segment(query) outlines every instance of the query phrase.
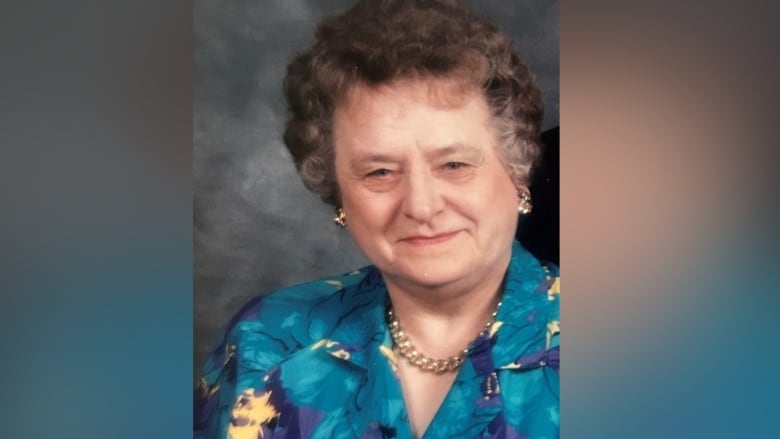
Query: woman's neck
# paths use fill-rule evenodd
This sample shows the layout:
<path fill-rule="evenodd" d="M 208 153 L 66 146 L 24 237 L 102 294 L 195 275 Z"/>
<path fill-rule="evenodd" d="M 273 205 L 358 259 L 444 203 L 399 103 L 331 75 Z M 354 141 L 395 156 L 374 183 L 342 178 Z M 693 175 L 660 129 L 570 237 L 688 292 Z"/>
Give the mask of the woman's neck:
<path fill-rule="evenodd" d="M 455 288 L 451 286 L 424 289 L 418 288 L 404 288 L 403 284 L 386 281 L 393 310 L 404 332 L 415 347 L 428 358 L 445 358 L 455 355 L 466 347 L 482 331 L 496 309 L 501 299 L 504 270 L 489 278 L 467 288 Z"/>

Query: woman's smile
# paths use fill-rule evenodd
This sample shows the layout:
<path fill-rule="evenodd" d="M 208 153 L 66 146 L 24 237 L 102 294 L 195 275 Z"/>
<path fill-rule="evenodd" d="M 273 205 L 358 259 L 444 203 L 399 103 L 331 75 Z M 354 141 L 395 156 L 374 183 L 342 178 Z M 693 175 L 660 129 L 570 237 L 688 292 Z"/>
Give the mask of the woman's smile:
<path fill-rule="evenodd" d="M 400 242 L 414 246 L 427 246 L 444 243 L 456 237 L 456 235 L 461 231 L 457 230 L 455 231 L 435 234 L 427 236 L 423 235 L 416 235 L 407 237 L 400 240 Z"/>

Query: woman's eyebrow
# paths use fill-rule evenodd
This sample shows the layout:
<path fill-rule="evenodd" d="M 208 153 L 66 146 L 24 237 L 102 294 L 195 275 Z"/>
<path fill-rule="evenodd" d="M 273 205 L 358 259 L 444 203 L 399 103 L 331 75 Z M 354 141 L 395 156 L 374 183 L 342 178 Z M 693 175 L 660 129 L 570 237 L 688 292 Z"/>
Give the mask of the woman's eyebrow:
<path fill-rule="evenodd" d="M 472 145 L 458 142 L 440 147 L 435 147 L 426 152 L 427 159 L 434 159 L 456 154 L 461 154 L 468 158 L 475 159 L 479 159 L 483 158 L 485 153 L 483 149 Z M 359 167 L 374 163 L 395 163 L 403 160 L 399 155 L 388 152 L 362 151 L 356 153 L 350 160 L 352 167 Z"/>
<path fill-rule="evenodd" d="M 462 154 L 469 158 L 476 159 L 484 157 L 484 149 L 471 145 L 458 142 L 448 145 L 442 147 L 434 148 L 426 154 L 430 159 L 443 157 L 454 154 Z"/>
<path fill-rule="evenodd" d="M 402 160 L 397 154 L 375 152 L 373 151 L 357 152 L 350 160 L 350 164 L 353 169 L 360 169 L 368 165 L 375 163 L 396 163 Z"/>

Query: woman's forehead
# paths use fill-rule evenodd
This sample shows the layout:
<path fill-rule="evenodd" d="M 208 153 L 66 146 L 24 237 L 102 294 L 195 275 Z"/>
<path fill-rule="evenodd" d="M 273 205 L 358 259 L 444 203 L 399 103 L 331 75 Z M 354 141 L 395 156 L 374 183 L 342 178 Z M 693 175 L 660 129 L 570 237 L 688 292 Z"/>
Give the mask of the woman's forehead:
<path fill-rule="evenodd" d="M 376 85 L 358 84 L 351 87 L 337 105 L 335 110 L 350 113 L 362 113 L 367 108 L 371 107 L 375 100 L 387 98 L 389 96 L 402 100 L 415 101 L 424 101 L 429 105 L 441 108 L 456 108 L 462 106 L 476 95 L 481 95 L 481 91 L 472 85 L 448 78 L 426 78 L 424 79 L 399 79 L 391 82 Z"/>

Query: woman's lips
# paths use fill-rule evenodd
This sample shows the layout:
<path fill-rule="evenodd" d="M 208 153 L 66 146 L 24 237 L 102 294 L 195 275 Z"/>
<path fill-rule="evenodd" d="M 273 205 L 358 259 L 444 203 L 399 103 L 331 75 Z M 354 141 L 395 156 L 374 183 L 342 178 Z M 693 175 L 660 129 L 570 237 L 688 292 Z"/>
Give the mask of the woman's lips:
<path fill-rule="evenodd" d="M 438 244 L 449 240 L 456 236 L 459 231 L 452 231 L 454 232 L 449 232 L 428 236 L 419 235 L 415 236 L 411 236 L 403 239 L 400 241 L 413 245 L 417 245 L 421 246 L 426 245 Z"/>

